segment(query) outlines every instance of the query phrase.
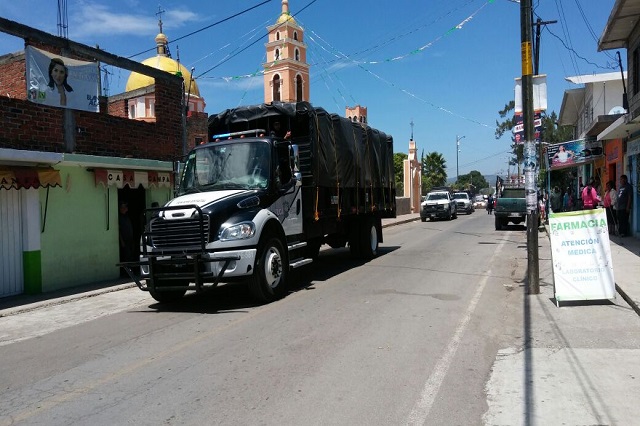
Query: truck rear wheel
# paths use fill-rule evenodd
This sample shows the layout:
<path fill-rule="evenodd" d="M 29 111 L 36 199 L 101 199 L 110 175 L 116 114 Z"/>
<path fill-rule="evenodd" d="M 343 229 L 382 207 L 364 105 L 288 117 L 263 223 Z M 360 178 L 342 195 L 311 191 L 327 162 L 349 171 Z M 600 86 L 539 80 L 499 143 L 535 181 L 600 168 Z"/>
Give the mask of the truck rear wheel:
<path fill-rule="evenodd" d="M 366 219 L 358 223 L 357 229 L 350 243 L 351 256 L 366 259 L 371 259 L 377 256 L 379 247 L 378 232 L 374 218 L 366 218 Z"/>
<path fill-rule="evenodd" d="M 495 217 L 495 230 L 502 230 L 503 225 L 501 219 L 500 219 L 497 217 Z"/>
<path fill-rule="evenodd" d="M 254 273 L 249 280 L 248 285 L 251 295 L 258 301 L 262 303 L 268 303 L 283 297 L 286 291 L 289 266 L 283 244 L 277 237 L 267 235 L 264 242 L 259 244 Z"/>
<path fill-rule="evenodd" d="M 170 303 L 175 302 L 181 299 L 186 293 L 186 289 L 182 290 L 158 290 L 158 287 L 162 287 L 163 283 L 164 282 L 160 281 L 155 284 L 155 289 L 149 289 L 150 295 L 157 301 L 161 303 Z M 168 282 L 166 285 L 170 285 L 172 283 Z"/>

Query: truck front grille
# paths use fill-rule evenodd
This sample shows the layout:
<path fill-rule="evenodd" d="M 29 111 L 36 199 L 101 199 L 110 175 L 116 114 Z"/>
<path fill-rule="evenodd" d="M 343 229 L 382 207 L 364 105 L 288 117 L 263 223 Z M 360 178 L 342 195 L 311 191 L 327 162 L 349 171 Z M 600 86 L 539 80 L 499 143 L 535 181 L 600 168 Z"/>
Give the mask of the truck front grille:
<path fill-rule="evenodd" d="M 202 219 L 196 218 L 185 219 L 167 220 L 163 218 L 154 218 L 151 222 L 149 227 L 150 231 L 148 241 L 152 247 L 163 249 L 193 248 L 200 247 L 209 242 L 209 233 L 210 223 L 208 215 L 204 215 Z"/>

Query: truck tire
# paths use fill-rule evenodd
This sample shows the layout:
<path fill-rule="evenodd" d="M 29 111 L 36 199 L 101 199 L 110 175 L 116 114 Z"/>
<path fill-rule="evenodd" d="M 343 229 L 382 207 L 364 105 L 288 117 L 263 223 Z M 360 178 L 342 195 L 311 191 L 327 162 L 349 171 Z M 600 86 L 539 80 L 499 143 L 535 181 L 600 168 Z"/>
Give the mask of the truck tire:
<path fill-rule="evenodd" d="M 449 210 L 446 218 L 448 221 L 452 220 L 453 216 L 452 212 L 450 211 L 452 210 Z"/>
<path fill-rule="evenodd" d="M 495 221 L 495 230 L 502 230 L 503 224 L 502 226 L 502 221 L 498 218 L 496 216 Z"/>
<path fill-rule="evenodd" d="M 280 299 L 284 296 L 287 288 L 287 282 L 289 267 L 287 257 L 284 246 L 280 239 L 272 235 L 265 235 L 264 241 L 258 247 L 254 273 L 249 280 L 248 285 L 250 293 L 258 302 L 267 303 Z"/>
<path fill-rule="evenodd" d="M 368 218 L 359 225 L 360 236 L 360 250 L 359 257 L 368 260 L 377 256 L 379 247 L 378 232 L 375 222 L 372 218 Z"/>
<path fill-rule="evenodd" d="M 167 291 L 157 290 L 157 288 L 163 286 L 161 281 L 155 284 L 156 290 L 149 289 L 150 295 L 157 301 L 161 303 L 170 303 L 175 302 L 181 299 L 185 294 L 187 290 L 169 290 Z"/>

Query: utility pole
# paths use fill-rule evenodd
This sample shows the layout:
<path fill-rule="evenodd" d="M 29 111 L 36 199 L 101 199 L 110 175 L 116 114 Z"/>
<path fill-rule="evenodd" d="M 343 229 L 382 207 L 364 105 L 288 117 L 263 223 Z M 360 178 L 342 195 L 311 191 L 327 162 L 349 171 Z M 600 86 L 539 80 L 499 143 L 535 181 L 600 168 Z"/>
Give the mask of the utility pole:
<path fill-rule="evenodd" d="M 554 24 L 558 22 L 556 20 L 548 21 L 542 21 L 541 18 L 537 18 L 536 23 L 532 24 L 536 26 L 534 47 L 535 51 L 534 64 L 534 75 L 539 75 L 539 60 L 540 46 L 541 28 L 543 25 Z M 539 162 L 540 168 L 547 162 L 543 162 L 543 149 L 541 140 L 538 147 L 538 155 L 540 163 Z M 546 186 L 550 186 L 550 181 L 548 181 Z M 548 175 L 548 169 L 546 174 Z M 550 178 L 547 176 L 547 180 Z"/>
<path fill-rule="evenodd" d="M 464 136 L 460 136 L 459 138 L 456 134 L 456 184 L 459 179 L 459 151 L 460 153 L 459 146 L 460 146 L 459 141 L 464 138 L 466 137 Z"/>
<path fill-rule="evenodd" d="M 522 80 L 523 119 L 525 139 L 525 189 L 527 208 L 527 252 L 528 264 L 527 273 L 529 294 L 539 294 L 538 222 L 537 201 L 537 194 L 535 178 L 536 153 L 534 139 L 533 83 L 532 27 L 532 9 L 531 0 L 521 0 L 521 46 Z"/>

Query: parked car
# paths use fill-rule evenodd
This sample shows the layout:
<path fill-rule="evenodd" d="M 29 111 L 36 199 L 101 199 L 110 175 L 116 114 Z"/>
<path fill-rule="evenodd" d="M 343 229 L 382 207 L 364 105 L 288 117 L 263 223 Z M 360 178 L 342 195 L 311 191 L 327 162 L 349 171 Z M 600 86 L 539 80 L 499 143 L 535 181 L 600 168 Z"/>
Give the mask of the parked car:
<path fill-rule="evenodd" d="M 422 202 L 420 212 L 421 221 L 425 222 L 427 218 L 433 219 L 442 218 L 449 220 L 453 218 L 457 218 L 456 202 L 453 200 L 452 195 L 449 191 L 444 190 L 440 191 L 433 191 L 428 193 L 424 202 Z"/>
<path fill-rule="evenodd" d="M 479 209 L 486 209 L 487 205 L 487 199 L 482 195 L 476 195 L 474 198 L 474 208 Z"/>
<path fill-rule="evenodd" d="M 472 202 L 467 192 L 457 192 L 453 194 L 454 201 L 455 199 L 457 212 L 464 212 L 468 215 L 474 212 L 474 207 Z"/>

